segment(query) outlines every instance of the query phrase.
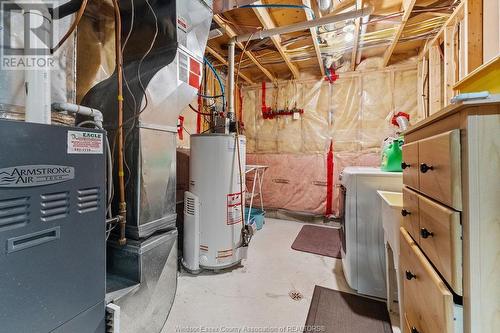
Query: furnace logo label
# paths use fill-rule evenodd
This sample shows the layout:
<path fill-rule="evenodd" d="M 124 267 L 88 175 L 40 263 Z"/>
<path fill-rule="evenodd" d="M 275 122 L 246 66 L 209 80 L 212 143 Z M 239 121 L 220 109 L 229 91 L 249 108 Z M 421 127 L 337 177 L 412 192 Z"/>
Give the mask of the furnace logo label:
<path fill-rule="evenodd" d="M 27 165 L 23 166 L 18 166 L 0 169 L 0 187 L 27 187 L 42 186 L 59 183 L 71 180 L 75 178 L 75 172 L 74 167 L 54 165 Z"/>

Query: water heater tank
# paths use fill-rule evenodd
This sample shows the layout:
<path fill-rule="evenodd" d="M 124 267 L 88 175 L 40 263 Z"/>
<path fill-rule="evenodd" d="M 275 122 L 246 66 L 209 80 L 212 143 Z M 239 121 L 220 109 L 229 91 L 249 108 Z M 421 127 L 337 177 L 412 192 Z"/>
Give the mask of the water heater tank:
<path fill-rule="evenodd" d="M 246 139 L 242 136 L 238 136 L 240 163 L 238 159 L 238 153 L 235 134 L 203 134 L 191 136 L 190 175 L 190 181 L 189 192 L 197 198 L 197 208 L 191 213 L 198 214 L 197 219 L 189 218 L 185 219 L 184 234 L 185 252 L 195 253 L 194 262 L 198 256 L 200 268 L 220 269 L 232 266 L 240 262 L 243 258 L 246 249 L 241 248 L 241 231 L 244 218 L 241 205 L 245 193 L 241 191 L 241 183 L 245 178 L 244 172 L 246 163 Z M 195 229 L 190 223 L 199 220 L 199 225 Z M 187 264 L 192 267 L 197 266 L 197 262 L 191 265 Z"/>

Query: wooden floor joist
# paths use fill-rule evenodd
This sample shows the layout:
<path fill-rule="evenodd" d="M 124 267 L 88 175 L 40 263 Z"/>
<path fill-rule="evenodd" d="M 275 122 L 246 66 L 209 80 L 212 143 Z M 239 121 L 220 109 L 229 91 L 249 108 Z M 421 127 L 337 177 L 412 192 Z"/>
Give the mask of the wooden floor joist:
<path fill-rule="evenodd" d="M 207 44 L 206 50 L 221 63 L 226 66 L 228 66 L 228 63 L 226 59 L 220 55 L 217 51 L 213 49 L 209 46 Z M 243 73 L 239 72 L 240 73 L 237 73 L 243 80 L 250 84 L 254 84 L 254 82 L 249 78 L 245 75 Z"/>
<path fill-rule="evenodd" d="M 322 76 L 326 75 L 323 61 L 320 48 L 318 41 L 318 38 L 316 28 L 311 28 L 310 31 L 313 44 L 318 61 L 318 62 Z M 310 21 L 314 19 L 314 17 L 310 9 L 305 9 L 305 13 L 308 21 Z M 303 0 L 302 2 L 304 6 L 311 8 L 311 0 Z"/>
<path fill-rule="evenodd" d="M 253 54 L 252 52 L 245 50 L 245 54 L 266 76 L 266 77 L 272 81 L 276 81 L 276 79 L 258 60 Z M 225 31 L 226 35 L 231 38 L 237 35 L 233 28 L 222 20 L 219 16 L 220 15 L 214 15 L 213 20 Z M 242 50 L 244 50 L 244 46 L 241 42 L 237 42 L 236 45 Z"/>
<path fill-rule="evenodd" d="M 407 1 L 403 1 L 403 5 L 402 5 L 404 12 L 402 17 L 402 21 L 397 29 L 393 39 L 389 47 L 386 51 L 384 55 L 384 67 L 387 66 L 391 58 L 395 48 L 398 43 L 404 29 L 410 16 L 414 6 L 415 6 L 416 0 L 411 0 Z"/>
<path fill-rule="evenodd" d="M 361 18 L 357 18 L 355 21 L 354 37 L 353 44 L 353 48 L 351 54 L 351 59 L 350 70 L 353 71 L 355 70 L 356 66 L 357 55 L 359 47 L 360 32 L 361 24 Z M 363 0 L 357 0 L 356 3 L 356 9 L 361 9 L 363 6 Z"/>
<path fill-rule="evenodd" d="M 298 68 L 293 64 L 285 50 L 281 44 L 281 37 L 277 35 L 269 37 L 292 73 L 295 79 L 298 79 L 300 74 Z M 267 30 L 275 28 L 276 26 L 267 9 L 262 7 L 254 7 L 253 10 L 261 24 L 263 28 Z M 258 1 L 253 4 L 258 5 L 262 5 L 262 1 Z"/>

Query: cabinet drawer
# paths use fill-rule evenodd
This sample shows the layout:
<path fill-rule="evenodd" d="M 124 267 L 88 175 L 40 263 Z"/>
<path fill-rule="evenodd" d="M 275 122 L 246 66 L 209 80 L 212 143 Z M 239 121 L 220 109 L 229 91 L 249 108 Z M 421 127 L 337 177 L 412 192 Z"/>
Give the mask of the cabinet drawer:
<path fill-rule="evenodd" d="M 402 154 L 403 182 L 404 184 L 415 189 L 418 189 L 419 183 L 419 175 L 418 152 L 418 142 L 415 142 L 403 145 L 402 150 Z"/>
<path fill-rule="evenodd" d="M 462 230 L 460 220 L 460 213 L 422 196 L 419 196 L 419 203 L 420 233 L 419 244 L 422 250 L 439 272 L 452 288 L 455 293 L 462 296 Z"/>
<path fill-rule="evenodd" d="M 409 232 L 412 237 L 418 241 L 420 232 L 419 219 L 419 207 L 418 194 L 407 187 L 403 187 L 403 208 L 401 212 L 402 216 L 402 226 Z"/>
<path fill-rule="evenodd" d="M 454 326 L 454 311 L 453 296 L 444 283 L 407 232 L 401 227 L 400 256 L 400 265 L 403 276 L 404 300 L 404 315 L 412 332 L 429 333 L 452 333 L 455 331 Z"/>
<path fill-rule="evenodd" d="M 445 204 L 458 210 L 462 210 L 461 185 L 460 138 L 460 130 L 456 129 L 451 131 L 418 141 L 419 177 L 419 190 L 423 193 Z"/>

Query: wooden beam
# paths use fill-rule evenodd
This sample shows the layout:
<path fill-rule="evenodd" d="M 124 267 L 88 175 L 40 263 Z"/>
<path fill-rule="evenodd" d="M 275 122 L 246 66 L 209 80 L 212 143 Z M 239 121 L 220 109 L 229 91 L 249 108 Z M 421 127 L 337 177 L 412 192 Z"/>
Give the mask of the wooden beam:
<path fill-rule="evenodd" d="M 351 57 L 351 65 L 350 67 L 351 71 L 355 71 L 356 64 L 357 54 L 359 46 L 360 31 L 361 23 L 361 18 L 357 18 L 355 21 L 355 27 L 354 34 L 353 47 Z M 363 0 L 357 0 L 356 3 L 356 9 L 361 9 L 363 6 Z"/>
<path fill-rule="evenodd" d="M 467 73 L 471 72 L 475 69 L 482 65 L 483 61 L 483 0 L 466 0 L 466 29 L 467 33 L 466 37 L 467 49 Z"/>
<path fill-rule="evenodd" d="M 441 66 L 441 51 L 439 45 L 434 45 L 430 47 L 429 54 L 429 114 L 431 115 L 439 111 L 443 108 L 443 88 Z"/>
<path fill-rule="evenodd" d="M 313 41 L 313 44 L 322 76 L 326 75 L 323 61 L 320 48 L 319 46 L 317 33 L 316 28 L 311 28 L 310 31 L 311 37 Z M 310 21 L 314 18 L 310 10 L 306 9 L 305 8 L 305 13 L 308 21 Z M 310 0 L 302 0 L 303 4 L 308 7 L 312 9 Z"/>
<path fill-rule="evenodd" d="M 383 62 L 384 67 L 388 65 L 395 48 L 398 43 L 404 29 L 410 16 L 414 6 L 415 6 L 416 0 L 403 0 L 403 4 L 402 8 L 404 11 L 401 22 L 388 49 L 386 51 L 384 55 L 384 64 Z"/>
<path fill-rule="evenodd" d="M 228 64 L 227 60 L 223 57 L 215 50 L 211 48 L 211 47 L 207 45 L 206 50 L 220 62 L 224 65 L 227 66 L 228 66 Z M 249 84 L 254 84 L 254 82 L 249 78 L 245 75 L 243 73 L 239 72 L 238 75 Z"/>
<path fill-rule="evenodd" d="M 281 44 L 281 37 L 277 35 L 269 37 L 292 73 L 295 79 L 298 79 L 300 75 L 299 71 L 295 65 L 293 64 L 285 50 Z M 263 27 L 263 28 L 267 30 L 275 28 L 276 26 L 267 9 L 260 7 L 254 7 L 253 10 Z M 254 3 L 257 5 L 261 5 L 262 4 L 261 0 Z"/>
<path fill-rule="evenodd" d="M 430 46 L 435 45 L 440 38 L 441 35 L 442 37 L 447 26 L 454 26 L 460 21 L 464 18 L 464 6 L 465 2 L 462 1 L 457 7 L 454 12 L 450 15 L 448 19 L 443 25 L 440 30 L 430 41 L 428 40 L 420 52 L 418 58 L 422 59 L 424 55 L 429 51 Z"/>
<path fill-rule="evenodd" d="M 257 59 L 253 54 L 253 53 L 247 50 L 246 49 L 245 54 L 245 55 L 254 62 L 254 63 L 271 81 L 275 81 L 276 79 Z M 234 31 L 232 27 L 223 21 L 219 16 L 220 15 L 214 15 L 213 19 L 225 32 L 230 38 L 237 36 L 236 32 Z M 244 49 L 244 45 L 240 42 L 236 42 L 236 45 L 242 50 Z"/>
<path fill-rule="evenodd" d="M 444 98 L 443 96 L 444 103 L 444 107 L 449 106 L 451 98 L 453 98 L 455 94 L 453 87 L 456 82 L 455 72 L 456 72 L 454 57 L 455 53 L 454 54 L 455 47 L 454 30 L 455 30 L 453 26 L 449 26 L 445 28 L 444 45 L 445 48 L 444 53 L 445 56 L 444 61 Z"/>

